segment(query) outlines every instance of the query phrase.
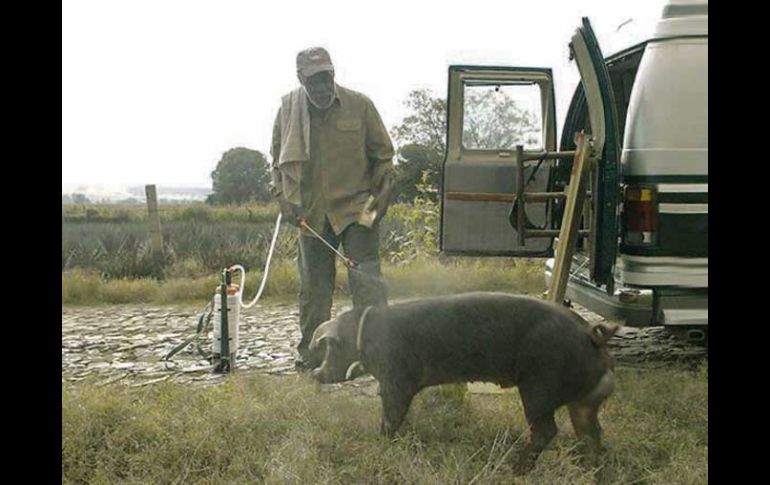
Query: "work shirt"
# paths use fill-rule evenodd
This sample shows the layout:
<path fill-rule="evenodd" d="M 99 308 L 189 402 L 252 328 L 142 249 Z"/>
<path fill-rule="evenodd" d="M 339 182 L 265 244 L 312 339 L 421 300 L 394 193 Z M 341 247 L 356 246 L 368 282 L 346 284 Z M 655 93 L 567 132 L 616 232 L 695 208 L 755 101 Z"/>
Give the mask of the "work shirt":
<path fill-rule="evenodd" d="M 357 221 L 369 198 L 376 191 L 386 173 L 393 172 L 392 159 L 394 155 L 393 145 L 385 127 L 372 101 L 364 95 L 337 85 L 335 99 L 331 107 L 323 111 L 309 103 L 310 127 L 309 160 L 301 163 L 300 192 L 303 213 L 309 225 L 317 231 L 321 231 L 327 217 L 335 234 L 340 234 L 352 223 Z M 274 125 L 271 153 L 273 160 L 272 172 L 274 195 L 281 186 L 281 172 L 278 163 L 281 146 L 281 114 L 280 109 Z"/>

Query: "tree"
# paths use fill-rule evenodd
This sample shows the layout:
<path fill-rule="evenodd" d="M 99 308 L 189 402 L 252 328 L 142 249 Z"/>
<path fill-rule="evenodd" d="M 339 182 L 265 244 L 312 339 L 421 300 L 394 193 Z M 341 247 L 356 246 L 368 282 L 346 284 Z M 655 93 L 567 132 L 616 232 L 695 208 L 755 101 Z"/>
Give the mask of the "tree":
<path fill-rule="evenodd" d="M 531 146 L 541 144 L 542 133 L 536 117 L 531 111 L 526 111 L 519 108 L 514 100 L 500 87 L 482 86 L 465 90 L 465 101 L 463 135 L 463 144 L 466 148 L 497 149 L 513 149 L 517 145 Z"/>
<path fill-rule="evenodd" d="M 446 100 L 433 96 L 432 91 L 425 89 L 419 89 L 410 92 L 404 104 L 410 112 L 394 130 L 396 140 L 400 143 L 420 145 L 433 152 L 443 156 L 445 150 L 446 134 Z"/>
<path fill-rule="evenodd" d="M 212 188 L 213 192 L 206 200 L 208 204 L 220 204 L 241 203 L 253 200 L 262 201 L 270 201 L 269 186 L 270 175 L 267 160 L 261 152 L 242 147 L 236 147 L 224 153 L 216 168 L 211 174 L 213 184 Z"/>
<path fill-rule="evenodd" d="M 72 196 L 72 200 L 74 204 L 91 204 L 91 202 L 85 194 L 79 193 L 73 193 Z"/>
<path fill-rule="evenodd" d="M 432 187 L 438 187 L 439 182 L 438 175 L 438 170 L 440 157 L 437 152 L 423 145 L 415 144 L 408 144 L 400 148 L 395 180 L 396 202 L 411 202 L 420 194 L 416 185 L 423 182 L 423 173 L 425 173 L 425 183 Z M 437 200 L 437 195 L 430 195 L 431 198 Z"/>
<path fill-rule="evenodd" d="M 404 104 L 410 112 L 393 130 L 395 140 L 400 147 L 397 154 L 395 192 L 397 201 L 402 202 L 412 201 L 417 194 L 416 185 L 421 183 L 424 171 L 426 182 L 434 188 L 438 188 L 441 163 L 445 150 L 446 116 L 446 101 L 435 96 L 428 90 L 422 89 L 410 92 Z"/>

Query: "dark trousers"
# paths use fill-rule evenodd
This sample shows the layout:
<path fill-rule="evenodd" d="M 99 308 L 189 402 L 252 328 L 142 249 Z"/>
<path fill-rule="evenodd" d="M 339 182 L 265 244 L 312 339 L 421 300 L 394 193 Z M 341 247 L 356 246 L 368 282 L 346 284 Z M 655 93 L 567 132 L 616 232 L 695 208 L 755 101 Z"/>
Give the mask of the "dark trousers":
<path fill-rule="evenodd" d="M 335 255 L 324 243 L 313 236 L 300 235 L 298 239 L 299 252 L 298 263 L 300 278 L 299 308 L 302 339 L 297 347 L 300 354 L 319 363 L 322 356 L 309 356 L 307 350 L 314 331 L 322 323 L 330 318 L 336 274 Z M 356 223 L 349 225 L 340 235 L 336 235 L 326 220 L 323 228 L 314 228 L 325 240 L 338 249 L 341 245 L 344 254 L 358 264 L 347 271 L 355 309 L 361 310 L 371 305 L 387 305 L 387 289 L 381 273 L 379 257 L 379 237 L 378 224 L 370 229 Z"/>

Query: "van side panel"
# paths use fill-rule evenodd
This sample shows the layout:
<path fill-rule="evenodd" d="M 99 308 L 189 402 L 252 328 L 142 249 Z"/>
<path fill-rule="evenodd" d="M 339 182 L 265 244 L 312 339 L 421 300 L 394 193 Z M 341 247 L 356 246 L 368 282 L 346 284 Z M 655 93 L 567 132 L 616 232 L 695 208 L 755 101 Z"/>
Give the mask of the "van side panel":
<path fill-rule="evenodd" d="M 658 198 L 658 242 L 652 246 L 642 247 L 621 243 L 621 280 L 630 285 L 708 287 L 708 37 L 690 37 L 657 40 L 649 42 L 641 61 L 629 102 L 621 163 L 624 184 L 643 184 L 655 188 Z M 679 271 L 680 277 L 671 279 Z M 664 264 L 660 258 L 668 258 Z"/>

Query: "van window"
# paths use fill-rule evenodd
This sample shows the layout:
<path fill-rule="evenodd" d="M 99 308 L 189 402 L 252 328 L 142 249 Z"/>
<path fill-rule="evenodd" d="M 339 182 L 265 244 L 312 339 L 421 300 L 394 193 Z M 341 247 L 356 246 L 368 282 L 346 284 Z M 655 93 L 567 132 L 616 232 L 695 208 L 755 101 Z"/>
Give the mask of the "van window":
<path fill-rule="evenodd" d="M 527 150 L 543 150 L 543 131 L 541 89 L 537 84 L 465 84 L 464 89 L 464 99 L 462 144 L 464 149 L 475 150 L 514 149 L 517 145 L 521 145 Z"/>

